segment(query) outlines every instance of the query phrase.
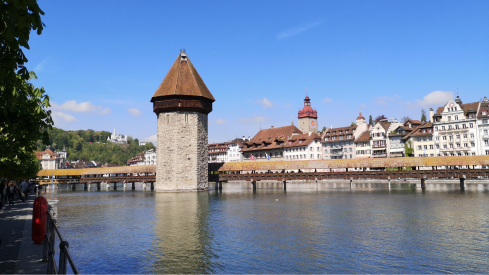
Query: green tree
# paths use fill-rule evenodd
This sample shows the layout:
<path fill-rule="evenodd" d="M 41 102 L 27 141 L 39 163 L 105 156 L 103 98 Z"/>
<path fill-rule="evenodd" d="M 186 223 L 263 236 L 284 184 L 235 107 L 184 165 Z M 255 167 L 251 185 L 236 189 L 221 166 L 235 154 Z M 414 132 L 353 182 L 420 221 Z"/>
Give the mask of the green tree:
<path fill-rule="evenodd" d="M 27 177 L 31 174 L 31 168 L 39 170 L 39 164 L 32 166 L 35 148 L 38 140 L 48 145 L 49 137 L 45 130 L 51 128 L 53 123 L 49 112 L 49 99 L 43 88 L 36 88 L 30 83 L 30 79 L 36 79 L 35 74 L 27 69 L 25 65 L 28 61 L 22 49 L 29 49 L 30 30 L 37 30 L 37 35 L 41 34 L 44 26 L 40 16 L 45 14 L 39 7 L 36 0 L 17 1 L 13 0 L 5 0 L 0 2 L 0 101 L 0 177 L 16 178 Z"/>
<path fill-rule="evenodd" d="M 323 133 L 327 131 L 327 129 L 324 125 L 321 131 L 322 133 L 323 131 Z"/>
<path fill-rule="evenodd" d="M 351 122 L 351 126 L 356 126 L 358 125 L 354 122 Z"/>
<path fill-rule="evenodd" d="M 370 125 L 374 125 L 372 117 L 372 115 L 369 115 L 369 123 Z"/>
<path fill-rule="evenodd" d="M 427 121 L 425 109 L 423 107 L 421 110 L 421 122 L 425 122 Z"/>
<path fill-rule="evenodd" d="M 415 150 L 413 150 L 411 141 L 410 140 L 404 144 L 405 150 L 405 156 L 408 157 L 412 157 L 413 155 L 413 151 Z"/>

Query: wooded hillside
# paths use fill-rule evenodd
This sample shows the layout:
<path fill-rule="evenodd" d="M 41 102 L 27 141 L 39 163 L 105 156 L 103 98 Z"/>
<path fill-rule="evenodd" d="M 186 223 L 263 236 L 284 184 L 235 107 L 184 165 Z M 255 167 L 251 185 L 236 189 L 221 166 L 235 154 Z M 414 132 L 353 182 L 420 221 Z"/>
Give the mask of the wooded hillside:
<path fill-rule="evenodd" d="M 37 144 L 39 152 L 48 148 L 52 150 L 60 151 L 64 149 L 68 152 L 68 160 L 84 160 L 101 162 L 103 164 L 107 163 L 114 164 L 125 165 L 127 160 L 144 151 L 155 148 L 151 141 L 144 146 L 139 146 L 139 140 L 128 136 L 128 140 L 129 144 L 114 144 L 107 141 L 107 137 L 112 134 L 107 131 L 82 130 L 74 131 L 66 131 L 58 128 L 54 128 L 48 131 L 50 142 L 49 146 L 43 145 L 39 140 Z"/>

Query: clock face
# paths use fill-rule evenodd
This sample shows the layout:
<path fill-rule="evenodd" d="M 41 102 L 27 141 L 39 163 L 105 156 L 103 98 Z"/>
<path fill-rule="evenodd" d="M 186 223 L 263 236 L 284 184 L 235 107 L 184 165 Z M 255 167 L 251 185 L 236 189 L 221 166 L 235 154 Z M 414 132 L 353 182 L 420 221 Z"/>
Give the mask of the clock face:
<path fill-rule="evenodd" d="M 315 126 L 315 124 L 316 124 L 314 120 L 311 120 L 311 126 Z"/>

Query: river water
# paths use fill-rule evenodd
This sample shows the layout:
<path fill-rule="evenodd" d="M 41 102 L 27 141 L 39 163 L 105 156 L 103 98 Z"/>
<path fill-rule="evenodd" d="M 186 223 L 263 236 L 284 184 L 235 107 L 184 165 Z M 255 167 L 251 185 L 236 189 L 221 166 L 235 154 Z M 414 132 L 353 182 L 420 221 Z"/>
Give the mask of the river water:
<path fill-rule="evenodd" d="M 254 194 L 249 183 L 225 183 L 222 191 L 171 193 L 160 193 L 137 191 L 82 191 L 58 192 L 58 220 L 63 237 L 70 242 L 70 250 L 81 273 L 489 273 L 489 188 L 473 188 L 462 193 L 456 186 L 423 192 L 410 186 L 395 186 L 391 189 L 357 188 L 352 190 L 331 184 L 288 184 L 286 193 L 280 184 L 258 184 L 258 189 Z"/>

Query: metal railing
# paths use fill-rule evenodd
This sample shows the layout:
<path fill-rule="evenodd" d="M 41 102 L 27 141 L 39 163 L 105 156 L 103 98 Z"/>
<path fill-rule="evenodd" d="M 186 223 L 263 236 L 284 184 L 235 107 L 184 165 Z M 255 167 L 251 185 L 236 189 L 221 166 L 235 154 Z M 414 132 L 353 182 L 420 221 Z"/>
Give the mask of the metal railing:
<path fill-rule="evenodd" d="M 81 274 L 75 264 L 69 251 L 69 243 L 63 239 L 58 229 L 59 226 L 51 211 L 48 211 L 47 216 L 47 230 L 43 245 L 43 261 L 48 261 L 47 274 L 66 274 L 67 266 L 68 261 L 74 274 Z M 56 266 L 55 252 L 55 248 L 56 234 L 60 242 L 59 247 L 60 254 L 59 257 L 59 267 Z"/>

